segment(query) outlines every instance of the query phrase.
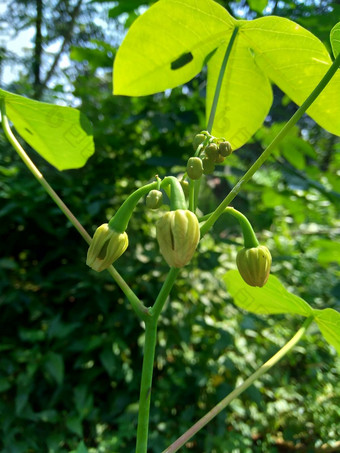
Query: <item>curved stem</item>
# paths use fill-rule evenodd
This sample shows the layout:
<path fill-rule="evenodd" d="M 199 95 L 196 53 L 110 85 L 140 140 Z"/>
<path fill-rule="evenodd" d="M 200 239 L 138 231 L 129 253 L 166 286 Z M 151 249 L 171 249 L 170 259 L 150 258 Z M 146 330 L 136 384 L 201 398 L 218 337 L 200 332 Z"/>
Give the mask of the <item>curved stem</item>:
<path fill-rule="evenodd" d="M 141 198 L 152 190 L 157 188 L 160 182 L 156 181 L 146 185 L 134 191 L 124 202 L 120 207 L 115 214 L 108 223 L 110 228 L 120 233 L 125 232 L 131 217 L 134 209 Z"/>
<path fill-rule="evenodd" d="M 207 129 L 211 134 L 214 121 L 221 89 L 224 75 L 225 71 L 235 39 L 238 31 L 238 27 L 235 27 L 232 34 L 226 50 L 226 52 L 221 66 L 215 91 L 211 109 L 208 122 Z"/>
<path fill-rule="evenodd" d="M 249 248 L 256 247 L 259 245 L 256 235 L 253 229 L 251 224 L 245 215 L 232 207 L 225 208 L 223 213 L 226 213 L 231 215 L 237 219 L 242 229 L 243 236 L 244 240 L 244 244 L 245 248 Z M 200 218 L 199 221 L 200 222 L 208 220 L 212 213 L 210 213 Z"/>
<path fill-rule="evenodd" d="M 271 153 L 302 116 L 327 85 L 336 72 L 340 64 L 340 54 L 339 54 L 325 75 L 316 87 L 300 107 L 285 125 L 256 161 L 237 183 L 227 196 L 212 214 L 206 222 L 201 228 L 201 236 L 205 235 L 224 211 L 224 210 L 236 196 L 244 185 L 249 181 L 254 174 L 268 158 Z"/>
<path fill-rule="evenodd" d="M 193 436 L 225 408 L 230 402 L 236 398 L 250 386 L 258 378 L 268 371 L 294 347 L 305 333 L 307 329 L 312 322 L 314 318 L 313 316 L 307 318 L 301 327 L 291 339 L 271 358 L 266 362 L 239 386 L 221 401 L 203 417 L 197 422 L 185 433 L 162 453 L 173 453 L 177 451 Z"/>
<path fill-rule="evenodd" d="M 91 237 L 74 215 L 49 184 L 31 160 L 14 135 L 9 125 L 6 113 L 5 102 L 3 99 L 1 102 L 1 113 L 3 130 L 8 140 L 24 162 L 33 175 L 60 209 L 65 215 L 83 238 L 89 245 L 91 242 Z M 148 310 L 138 298 L 113 266 L 110 266 L 109 271 L 116 282 L 128 299 L 137 315 L 144 321 L 148 316 Z"/>
<path fill-rule="evenodd" d="M 186 210 L 186 201 L 184 193 L 181 185 L 177 178 L 173 176 L 169 176 L 164 178 L 161 184 L 162 189 L 166 186 L 170 185 L 171 190 L 170 191 L 170 209 L 173 210 L 182 209 Z"/>

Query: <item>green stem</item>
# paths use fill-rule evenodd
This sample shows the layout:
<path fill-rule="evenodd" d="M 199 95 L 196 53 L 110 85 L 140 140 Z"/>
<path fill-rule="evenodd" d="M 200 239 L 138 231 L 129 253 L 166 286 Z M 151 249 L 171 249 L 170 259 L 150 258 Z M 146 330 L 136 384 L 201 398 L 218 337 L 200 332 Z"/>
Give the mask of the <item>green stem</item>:
<path fill-rule="evenodd" d="M 172 176 L 169 176 L 164 178 L 161 184 L 162 189 L 165 186 L 170 185 L 171 189 L 170 196 L 170 209 L 173 210 L 182 209 L 186 210 L 186 201 L 184 193 L 181 185 L 177 178 L 176 178 Z"/>
<path fill-rule="evenodd" d="M 141 198 L 152 190 L 158 188 L 160 182 L 156 181 L 140 188 L 135 191 L 127 198 L 114 215 L 109 222 L 109 227 L 114 230 L 120 233 L 125 232 L 128 226 L 129 221 L 132 215 L 134 209 Z"/>
<path fill-rule="evenodd" d="M 195 181 L 191 179 L 189 181 L 189 210 L 193 212 L 195 212 Z"/>
<path fill-rule="evenodd" d="M 164 451 L 162 453 L 174 453 L 187 443 L 190 438 L 194 435 L 224 409 L 225 409 L 230 402 L 236 398 L 250 386 L 257 379 L 267 372 L 294 347 L 305 333 L 307 329 L 314 319 L 312 315 L 311 317 L 307 318 L 301 327 L 288 343 L 287 343 L 271 358 L 265 363 L 239 386 L 221 401 L 203 417 L 197 422 L 187 431 Z"/>
<path fill-rule="evenodd" d="M 207 129 L 211 134 L 214 121 L 221 89 L 224 75 L 225 71 L 235 39 L 238 31 L 238 27 L 235 27 L 232 34 L 226 50 L 226 52 L 221 66 L 215 91 L 211 109 L 210 112 Z"/>
<path fill-rule="evenodd" d="M 201 228 L 201 236 L 205 235 L 224 211 L 224 210 L 236 196 L 247 182 L 251 179 L 254 174 L 268 158 L 271 153 L 277 146 L 282 139 L 287 135 L 290 130 L 297 122 L 323 90 L 337 71 L 337 69 L 340 65 L 340 54 L 339 54 L 325 75 L 316 87 L 300 107 L 285 125 L 256 161 L 237 183 L 227 196 L 211 215 L 210 217 Z"/>
<path fill-rule="evenodd" d="M 1 108 L 2 124 L 4 132 L 8 140 L 24 162 L 33 175 L 64 214 L 69 220 L 86 242 L 89 244 L 91 243 L 91 237 L 74 215 L 49 184 L 31 160 L 14 135 L 9 125 L 6 113 L 5 102 L 4 99 L 1 103 Z M 128 299 L 137 315 L 144 321 L 148 316 L 148 310 L 138 298 L 113 266 L 108 269 L 116 282 Z"/>
<path fill-rule="evenodd" d="M 145 335 L 144 352 L 140 393 L 138 419 L 136 449 L 136 453 L 147 453 L 150 406 L 153 371 L 157 334 L 157 318 L 150 318 L 145 324 Z"/>
<path fill-rule="evenodd" d="M 166 300 L 172 288 L 179 273 L 180 269 L 171 267 L 166 279 L 160 291 L 152 308 L 149 309 L 151 315 L 157 319 L 158 319 L 159 316 L 162 310 Z"/>
<path fill-rule="evenodd" d="M 224 213 L 230 214 L 237 219 L 242 229 L 243 236 L 244 240 L 244 247 L 247 248 L 257 247 L 259 244 L 255 233 L 247 217 L 237 210 L 232 207 L 228 207 L 224 209 Z M 213 214 L 211 213 L 200 218 L 199 221 L 200 222 L 207 220 Z"/>
<path fill-rule="evenodd" d="M 150 405 L 151 399 L 151 392 L 154 360 L 155 354 L 157 331 L 157 324 L 159 316 L 180 270 L 172 267 L 165 281 L 152 308 L 148 311 L 152 318 L 147 319 L 145 323 L 145 335 L 144 354 L 142 370 L 142 375 L 140 393 L 136 447 L 136 453 L 147 453 Z"/>

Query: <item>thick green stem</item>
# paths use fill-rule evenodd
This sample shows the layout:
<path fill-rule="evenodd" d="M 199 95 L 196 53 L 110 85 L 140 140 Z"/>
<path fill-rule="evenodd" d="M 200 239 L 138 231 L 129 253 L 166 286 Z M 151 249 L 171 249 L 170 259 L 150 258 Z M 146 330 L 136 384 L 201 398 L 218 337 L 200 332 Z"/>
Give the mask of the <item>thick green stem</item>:
<path fill-rule="evenodd" d="M 136 453 L 147 453 L 148 434 L 149 424 L 150 403 L 151 399 L 151 392 L 153 372 L 153 368 L 155 353 L 157 334 L 157 318 L 150 318 L 145 324 L 145 335 L 144 352 L 140 393 L 138 419 Z"/>
<path fill-rule="evenodd" d="M 158 319 L 159 316 L 162 310 L 168 296 L 172 288 L 179 273 L 180 269 L 178 268 L 171 267 L 166 279 L 159 293 L 153 306 L 149 311 L 152 316 Z"/>
<path fill-rule="evenodd" d="M 160 182 L 156 181 L 138 189 L 131 194 L 120 207 L 112 218 L 109 222 L 109 227 L 117 232 L 122 233 L 126 230 L 134 209 L 141 198 L 152 190 L 158 188 Z"/>
<path fill-rule="evenodd" d="M 247 248 L 257 247 L 259 244 L 255 233 L 247 217 L 237 210 L 232 207 L 227 207 L 223 212 L 231 215 L 237 219 L 241 227 L 243 235 L 244 241 L 244 246 Z M 199 218 L 199 222 L 207 220 L 213 214 L 211 213 Z"/>
<path fill-rule="evenodd" d="M 227 396 L 203 417 L 197 422 L 185 433 L 162 453 L 174 453 L 187 443 L 190 438 L 194 435 L 224 409 L 225 409 L 230 402 L 236 398 L 250 386 L 257 379 L 267 372 L 294 347 L 305 333 L 307 329 L 314 319 L 312 316 L 305 320 L 302 326 L 289 342 L 284 345 L 277 353 L 248 378 L 238 387 Z"/>
<path fill-rule="evenodd" d="M 327 85 L 336 72 L 338 67 L 340 66 L 340 54 L 339 54 L 323 78 L 301 106 L 281 130 L 260 156 L 234 187 L 201 228 L 201 237 L 209 231 L 209 230 L 224 211 L 224 210 L 236 196 L 242 188 L 251 178 L 254 174 L 268 158 L 272 152 L 302 116 Z"/>
<path fill-rule="evenodd" d="M 186 210 L 186 201 L 184 193 L 181 185 L 177 178 L 176 178 L 172 176 L 167 176 L 169 177 L 165 177 L 161 184 L 162 189 L 166 186 L 170 185 L 171 190 L 170 193 L 170 209 L 173 210 L 182 209 Z"/>
<path fill-rule="evenodd" d="M 7 138 L 33 175 L 60 209 L 65 215 L 83 238 L 89 245 L 91 242 L 91 237 L 74 215 L 49 184 L 31 160 L 14 135 L 9 125 L 6 112 L 4 99 L 1 103 L 1 108 L 2 124 L 4 132 Z M 113 266 L 108 269 L 116 282 L 128 299 L 137 315 L 144 321 L 149 315 L 148 310 L 138 298 Z"/>
<path fill-rule="evenodd" d="M 238 27 L 235 27 L 232 34 L 226 50 L 226 51 L 220 70 L 218 79 L 210 112 L 207 129 L 211 134 L 214 121 L 218 103 L 219 98 L 225 71 L 231 52 L 238 30 Z"/>
<path fill-rule="evenodd" d="M 145 325 L 145 336 L 144 353 L 140 394 L 138 420 L 137 436 L 136 449 L 136 453 L 147 453 L 150 405 L 151 399 L 151 392 L 154 360 L 155 354 L 157 331 L 157 324 L 159 316 L 180 270 L 172 267 L 165 281 L 152 308 L 148 311 L 152 318 L 146 320 Z"/>

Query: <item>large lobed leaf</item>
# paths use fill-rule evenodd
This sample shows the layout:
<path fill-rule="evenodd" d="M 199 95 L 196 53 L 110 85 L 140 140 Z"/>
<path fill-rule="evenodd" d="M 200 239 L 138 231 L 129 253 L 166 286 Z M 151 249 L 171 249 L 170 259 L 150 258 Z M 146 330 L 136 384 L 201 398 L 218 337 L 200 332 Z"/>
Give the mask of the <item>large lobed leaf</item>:
<path fill-rule="evenodd" d="M 272 93 L 270 82 L 277 84 L 296 104 L 301 105 L 322 78 L 331 65 L 330 56 L 321 41 L 301 26 L 287 19 L 272 16 L 249 21 L 237 21 L 224 9 L 212 0 L 160 0 L 135 21 L 118 51 L 114 67 L 114 94 L 141 96 L 163 91 L 187 82 L 202 70 L 203 64 L 208 63 L 207 99 L 206 108 L 208 118 L 210 111 L 221 64 L 232 33 L 237 26 L 238 32 L 232 48 L 223 82 L 212 133 L 227 138 L 235 149 L 243 145 L 263 123 L 272 103 Z M 336 135 L 340 135 L 340 71 L 338 71 L 324 91 L 308 110 L 308 114 L 323 127 Z M 333 41 L 338 38 L 337 30 L 333 29 Z"/>
<path fill-rule="evenodd" d="M 82 167 L 94 152 L 94 146 L 92 134 L 92 126 L 88 119 L 79 111 L 73 108 L 61 106 L 35 101 L 0 89 L 0 101 L 4 100 L 6 108 L 7 115 L 14 125 L 17 131 L 23 139 L 45 159 L 59 170 L 62 170 Z"/>
<path fill-rule="evenodd" d="M 268 281 L 264 287 L 261 288 L 248 286 L 236 270 L 232 270 L 225 273 L 224 280 L 228 290 L 237 306 L 243 309 L 256 314 L 298 314 L 306 317 L 313 316 L 315 321 L 318 325 L 322 334 L 326 341 L 336 349 L 340 355 L 340 313 L 332 309 L 328 308 L 322 310 L 314 309 L 305 301 L 301 298 L 287 291 L 278 278 L 270 274 Z"/>

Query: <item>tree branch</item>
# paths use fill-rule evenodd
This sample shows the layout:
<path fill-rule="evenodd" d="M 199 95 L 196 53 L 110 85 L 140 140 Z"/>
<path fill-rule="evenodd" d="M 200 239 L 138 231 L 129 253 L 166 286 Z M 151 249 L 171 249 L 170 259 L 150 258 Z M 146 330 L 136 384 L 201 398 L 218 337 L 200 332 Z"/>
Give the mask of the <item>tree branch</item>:
<path fill-rule="evenodd" d="M 82 0 L 78 0 L 76 5 L 70 15 L 71 19 L 69 23 L 66 31 L 64 35 L 64 39 L 61 46 L 59 52 L 55 56 L 54 60 L 43 81 L 41 83 L 41 87 L 40 96 L 42 91 L 46 88 L 47 84 L 53 75 L 61 57 L 64 52 L 66 47 L 70 41 L 75 24 L 76 19 L 79 14 L 82 2 Z"/>

